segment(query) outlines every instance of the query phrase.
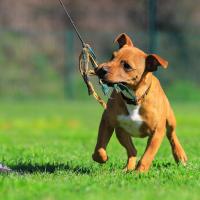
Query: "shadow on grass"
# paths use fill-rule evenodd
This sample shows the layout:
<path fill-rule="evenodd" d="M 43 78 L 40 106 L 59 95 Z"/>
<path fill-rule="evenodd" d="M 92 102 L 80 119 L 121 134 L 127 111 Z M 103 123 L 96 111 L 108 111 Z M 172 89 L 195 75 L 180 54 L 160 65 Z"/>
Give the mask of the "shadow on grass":
<path fill-rule="evenodd" d="M 73 173 L 78 175 L 91 174 L 92 172 L 92 167 L 86 167 L 79 165 L 74 166 L 73 164 L 65 163 L 67 164 L 61 163 L 53 163 L 55 164 L 48 163 L 41 165 L 43 164 L 23 163 L 17 163 L 19 164 L 9 166 L 12 170 L 12 172 L 15 172 L 23 174 L 42 173 L 53 173 L 57 172 L 62 171 Z M 161 169 L 164 168 L 171 168 L 177 166 L 175 163 L 167 162 L 160 161 L 159 163 L 158 161 L 153 163 L 153 168 Z"/>
<path fill-rule="evenodd" d="M 78 166 L 72 166 L 69 164 L 68 163 L 64 164 L 52 164 L 48 163 L 43 165 L 38 164 L 26 163 L 20 163 L 16 165 L 8 166 L 13 170 L 11 171 L 22 173 L 28 173 L 32 174 L 33 173 L 54 173 L 57 171 L 64 171 L 71 172 L 77 174 L 89 174 L 91 173 L 91 169 L 88 167 L 81 166 L 77 165 Z"/>

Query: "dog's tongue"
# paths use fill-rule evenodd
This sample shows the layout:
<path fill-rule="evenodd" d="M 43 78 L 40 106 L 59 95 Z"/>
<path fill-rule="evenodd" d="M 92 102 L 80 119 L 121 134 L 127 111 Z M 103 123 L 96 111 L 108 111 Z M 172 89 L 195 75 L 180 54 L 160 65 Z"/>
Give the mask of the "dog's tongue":
<path fill-rule="evenodd" d="M 5 166 L 1 164 L 0 165 L 0 173 L 10 172 L 12 170 L 6 166 Z"/>

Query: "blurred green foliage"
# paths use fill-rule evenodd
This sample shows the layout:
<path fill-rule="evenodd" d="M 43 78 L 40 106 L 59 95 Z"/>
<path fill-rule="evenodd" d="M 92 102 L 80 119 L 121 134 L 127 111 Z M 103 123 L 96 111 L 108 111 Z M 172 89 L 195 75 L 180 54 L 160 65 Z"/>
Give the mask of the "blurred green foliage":
<path fill-rule="evenodd" d="M 25 98 L 56 97 L 62 98 L 64 95 L 64 90 L 63 81 L 60 77 L 49 57 L 48 53 L 43 51 L 43 50 L 32 38 L 20 33 L 7 31 L 2 34 L 1 33 L 0 51 L 0 71 L 1 69 L 0 78 L 0 96 L 6 98 L 4 97 L 19 98 Z"/>
<path fill-rule="evenodd" d="M 200 99 L 200 89 L 198 85 L 193 82 L 186 81 L 182 81 L 178 80 L 179 81 L 174 81 L 174 83 L 169 86 L 170 87 L 164 86 L 166 87 L 166 91 L 167 95 L 170 100 L 190 101 L 199 101 Z"/>

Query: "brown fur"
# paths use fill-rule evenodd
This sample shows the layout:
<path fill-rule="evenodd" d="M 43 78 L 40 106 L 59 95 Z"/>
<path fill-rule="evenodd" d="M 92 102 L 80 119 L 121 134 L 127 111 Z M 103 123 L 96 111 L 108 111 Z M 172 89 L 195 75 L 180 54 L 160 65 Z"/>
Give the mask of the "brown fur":
<path fill-rule="evenodd" d="M 108 101 L 107 108 L 103 113 L 99 129 L 97 143 L 92 158 L 99 163 L 105 163 L 108 159 L 106 152 L 107 145 L 115 129 L 116 135 L 121 145 L 126 149 L 128 157 L 127 165 L 124 170 L 128 171 L 136 169 L 137 171 L 142 172 L 148 171 L 165 135 L 166 130 L 167 128 L 167 137 L 171 145 L 174 158 L 177 163 L 180 162 L 185 165 L 187 160 L 187 157 L 175 133 L 176 122 L 174 114 L 169 102 L 162 88 L 158 79 L 151 72 L 156 70 L 158 66 L 162 66 L 163 68 L 167 68 L 168 63 L 156 54 L 148 55 L 134 46 L 130 38 L 125 34 L 121 34 L 115 40 L 119 45 L 119 50 L 113 53 L 115 58 L 99 66 L 99 69 L 106 67 L 107 72 L 105 76 L 101 77 L 104 82 L 111 84 L 121 82 L 126 83 L 129 88 L 131 88 L 137 97 L 141 97 L 150 85 L 150 88 L 146 96 L 139 101 L 140 108 L 139 112 L 144 122 L 140 128 L 140 137 L 148 137 L 147 145 L 144 153 L 136 166 L 136 158 L 137 152 L 132 141 L 131 137 L 124 129 L 120 127 L 116 116 L 123 114 L 128 115 L 128 113 L 125 102 L 120 93 L 118 93 L 114 90 L 109 100 Z M 133 69 L 126 71 L 123 67 L 124 61 L 128 63 Z"/>

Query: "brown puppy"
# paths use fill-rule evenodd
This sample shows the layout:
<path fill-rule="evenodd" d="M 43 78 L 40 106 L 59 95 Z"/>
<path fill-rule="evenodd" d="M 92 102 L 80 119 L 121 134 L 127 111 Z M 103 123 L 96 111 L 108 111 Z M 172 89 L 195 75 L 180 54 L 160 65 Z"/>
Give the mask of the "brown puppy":
<path fill-rule="evenodd" d="M 125 170 L 128 171 L 136 169 L 138 171 L 143 172 L 148 170 L 157 152 L 166 133 L 171 146 L 173 155 L 176 162 L 186 165 L 187 157 L 175 133 L 176 122 L 173 111 L 167 98 L 162 88 L 158 79 L 154 76 L 152 72 L 157 70 L 158 65 L 164 68 L 167 68 L 168 62 L 157 55 L 154 54 L 148 55 L 134 46 L 131 40 L 127 35 L 123 33 L 114 40 L 119 43 L 119 50 L 113 53 L 113 56 L 111 60 L 100 65 L 97 71 L 98 76 L 106 83 L 111 85 L 115 83 L 122 83 L 128 86 L 136 97 L 136 101 L 134 102 L 128 97 L 114 90 L 108 102 L 107 107 L 102 116 L 96 145 L 93 156 L 93 160 L 104 164 L 108 159 L 106 152 L 106 147 L 112 135 L 114 130 L 118 139 L 122 146 L 124 146 L 127 152 L 128 158 L 127 164 Z M 136 158 L 137 152 L 131 139 L 131 137 L 144 137 L 148 136 L 148 142 L 144 153 L 136 167 Z"/>

